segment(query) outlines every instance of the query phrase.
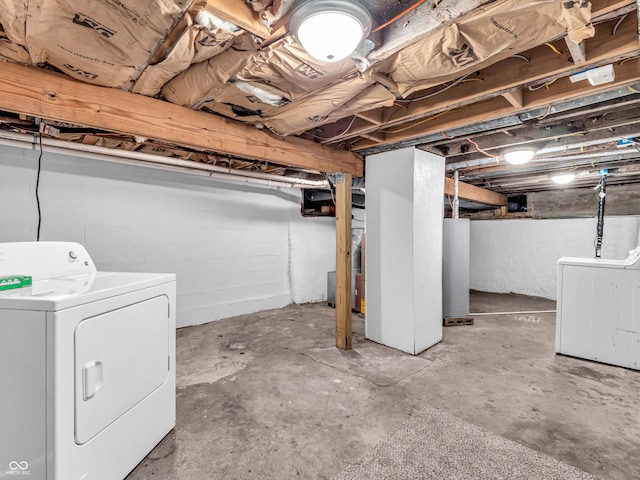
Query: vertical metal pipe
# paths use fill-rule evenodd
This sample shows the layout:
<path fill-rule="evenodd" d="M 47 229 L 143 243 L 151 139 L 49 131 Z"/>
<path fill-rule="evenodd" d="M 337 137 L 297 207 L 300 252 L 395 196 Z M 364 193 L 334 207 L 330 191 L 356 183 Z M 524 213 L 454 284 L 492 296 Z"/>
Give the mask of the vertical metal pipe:
<path fill-rule="evenodd" d="M 454 173 L 454 194 L 452 218 L 457 219 L 459 218 L 459 174 L 457 170 Z"/>
<path fill-rule="evenodd" d="M 600 181 L 599 186 L 600 191 L 598 196 L 599 198 L 598 210 L 597 233 L 596 245 L 595 258 L 601 258 L 602 241 L 603 237 L 604 229 L 605 202 L 606 196 L 606 180 L 607 176 L 606 173 L 602 173 Z"/>

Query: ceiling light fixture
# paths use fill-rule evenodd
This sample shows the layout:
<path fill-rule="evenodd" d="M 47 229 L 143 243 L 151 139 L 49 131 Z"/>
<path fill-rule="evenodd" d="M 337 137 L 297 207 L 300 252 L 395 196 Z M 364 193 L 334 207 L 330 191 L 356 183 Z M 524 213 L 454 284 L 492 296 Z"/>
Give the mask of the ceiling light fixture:
<path fill-rule="evenodd" d="M 569 183 L 575 179 L 576 175 L 575 173 L 568 173 L 566 174 L 561 174 L 555 175 L 551 177 L 554 182 L 558 184 L 564 185 Z"/>
<path fill-rule="evenodd" d="M 370 33 L 372 21 L 370 14 L 362 5 L 350 0 L 310 0 L 302 3 L 293 10 L 290 20 L 291 32 L 309 54 L 318 60 L 324 62 L 336 62 L 349 57 Z"/>
<path fill-rule="evenodd" d="M 530 161 L 536 153 L 536 149 L 529 147 L 521 147 L 513 149 L 506 151 L 503 155 L 505 160 L 511 164 L 518 165 L 524 164 Z"/>

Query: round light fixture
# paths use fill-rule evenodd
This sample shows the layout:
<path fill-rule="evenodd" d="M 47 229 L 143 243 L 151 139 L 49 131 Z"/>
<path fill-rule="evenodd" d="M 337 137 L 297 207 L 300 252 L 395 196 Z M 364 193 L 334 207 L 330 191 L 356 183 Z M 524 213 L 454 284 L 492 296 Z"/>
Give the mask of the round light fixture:
<path fill-rule="evenodd" d="M 302 3 L 292 12 L 290 20 L 290 28 L 295 37 L 309 54 L 318 60 L 324 62 L 336 62 L 344 59 L 351 55 L 362 41 L 370 32 L 372 20 L 368 11 L 358 3 L 348 0 L 310 0 Z"/>
<path fill-rule="evenodd" d="M 507 150 L 503 155 L 506 161 L 511 164 L 518 165 L 524 164 L 530 161 L 536 153 L 536 149 L 525 147 Z"/>
<path fill-rule="evenodd" d="M 574 180 L 577 174 L 573 173 L 568 173 L 566 174 L 561 174 L 555 175 L 551 177 L 554 182 L 558 184 L 567 184 Z"/>

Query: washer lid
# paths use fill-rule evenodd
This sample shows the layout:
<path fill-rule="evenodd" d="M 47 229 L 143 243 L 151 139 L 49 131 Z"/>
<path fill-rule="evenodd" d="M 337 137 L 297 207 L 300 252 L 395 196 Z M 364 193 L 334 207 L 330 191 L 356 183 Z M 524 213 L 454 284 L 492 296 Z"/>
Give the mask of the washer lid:
<path fill-rule="evenodd" d="M 8 309 L 54 311 L 60 310 L 92 302 L 161 284 L 175 281 L 175 274 L 143 273 L 113 272 L 97 272 L 92 274 L 63 276 L 34 281 L 31 287 L 0 291 L 0 308 Z"/>

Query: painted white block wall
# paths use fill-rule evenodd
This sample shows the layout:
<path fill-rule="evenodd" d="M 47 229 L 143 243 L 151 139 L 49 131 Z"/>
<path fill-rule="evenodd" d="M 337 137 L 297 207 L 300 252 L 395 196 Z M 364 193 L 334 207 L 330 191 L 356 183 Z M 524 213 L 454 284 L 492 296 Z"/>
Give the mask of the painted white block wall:
<path fill-rule="evenodd" d="M 296 189 L 286 190 L 232 184 L 189 175 L 45 152 L 43 157 L 40 190 L 42 214 L 41 240 L 77 241 L 85 245 L 101 271 L 177 272 L 178 326 L 194 325 L 236 315 L 285 306 L 292 303 L 326 300 L 326 272 L 335 269 L 335 222 L 333 218 L 302 218 L 300 214 L 300 192 Z M 37 151 L 0 146 L 0 241 L 33 241 L 36 237 L 37 215 L 35 196 Z"/>
<path fill-rule="evenodd" d="M 366 188 L 366 224 L 367 232 L 366 249 L 366 298 L 367 306 L 365 326 L 366 338 L 411 354 L 417 354 L 442 340 L 442 270 L 444 158 L 413 148 L 408 148 L 367 157 Z"/>
<path fill-rule="evenodd" d="M 470 288 L 482 291 L 502 293 L 510 292 L 556 299 L 557 293 L 557 260 L 563 256 L 594 258 L 597 218 L 581 218 L 577 219 L 552 219 L 544 220 L 522 219 L 471 221 L 470 278 Z M 640 224 L 640 217 L 635 216 L 605 217 L 602 258 L 621 259 L 626 258 L 628 251 L 638 245 L 638 232 Z"/>

